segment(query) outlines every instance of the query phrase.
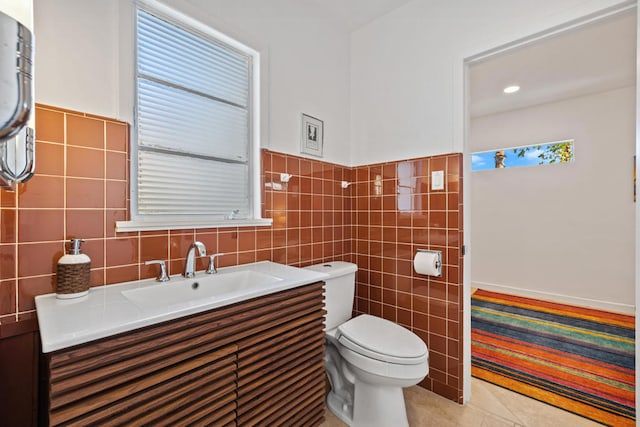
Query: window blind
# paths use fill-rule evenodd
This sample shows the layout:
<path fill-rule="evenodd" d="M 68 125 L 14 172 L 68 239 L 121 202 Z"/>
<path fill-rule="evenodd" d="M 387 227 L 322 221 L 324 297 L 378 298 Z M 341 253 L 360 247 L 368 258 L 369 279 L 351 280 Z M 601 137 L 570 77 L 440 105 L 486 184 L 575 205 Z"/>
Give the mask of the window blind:
<path fill-rule="evenodd" d="M 250 123 L 251 57 L 199 33 L 182 27 L 142 9 L 137 10 L 137 162 L 137 191 L 138 215 L 196 215 L 225 216 L 236 210 L 238 218 L 251 215 L 250 165 Z"/>

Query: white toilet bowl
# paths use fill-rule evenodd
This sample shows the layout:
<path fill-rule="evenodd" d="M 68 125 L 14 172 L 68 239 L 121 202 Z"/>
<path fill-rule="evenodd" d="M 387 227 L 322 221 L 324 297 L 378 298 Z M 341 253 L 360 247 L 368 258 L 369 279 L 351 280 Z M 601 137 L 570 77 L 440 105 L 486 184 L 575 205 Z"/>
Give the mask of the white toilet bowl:
<path fill-rule="evenodd" d="M 408 426 L 402 388 L 415 385 L 428 374 L 428 355 L 426 345 L 414 334 L 398 325 L 383 319 L 367 315 L 361 315 L 346 322 L 332 331 L 327 332 L 327 345 L 335 348 L 341 360 L 327 365 L 329 379 L 341 374 L 343 378 L 342 384 L 346 383 L 350 385 L 346 390 L 338 390 L 332 380 L 332 389 L 328 398 L 329 407 L 337 416 L 351 426 L 368 426 L 375 427 Z M 335 405 L 345 393 L 352 393 L 352 408 L 347 405 Z M 338 368 L 341 372 L 329 372 Z M 335 353 L 329 353 L 335 357 Z"/>
<path fill-rule="evenodd" d="M 327 327 L 326 331 L 327 345 L 325 353 L 326 370 L 331 386 L 327 399 L 327 405 L 333 413 L 350 426 L 363 427 L 399 427 L 408 426 L 402 388 L 412 386 L 421 381 L 428 373 L 428 349 L 420 338 L 408 330 L 390 321 L 365 314 L 351 319 L 351 308 L 355 286 L 355 273 L 357 266 L 342 261 L 307 267 L 330 274 L 326 282 L 325 302 L 327 313 Z M 344 314 L 347 306 L 350 312 Z"/>

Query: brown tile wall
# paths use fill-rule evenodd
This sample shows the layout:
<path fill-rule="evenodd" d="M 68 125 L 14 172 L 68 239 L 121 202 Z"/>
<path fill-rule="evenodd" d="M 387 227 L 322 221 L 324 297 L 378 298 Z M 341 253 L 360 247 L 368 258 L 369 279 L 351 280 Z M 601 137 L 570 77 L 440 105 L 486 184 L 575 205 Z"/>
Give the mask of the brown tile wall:
<path fill-rule="evenodd" d="M 462 403 L 462 267 L 461 248 L 463 240 L 462 225 L 462 154 L 446 155 L 358 167 L 352 171 L 354 182 L 351 196 L 353 223 L 352 227 L 354 260 L 358 266 L 355 311 L 380 316 L 409 328 L 424 340 L 430 351 L 430 373 L 421 385 L 456 402 Z M 427 277 L 414 272 L 412 261 L 418 248 L 443 251 L 443 277 Z M 445 190 L 431 191 L 430 172 L 440 170 L 445 172 Z"/>
<path fill-rule="evenodd" d="M 115 221 L 127 219 L 129 206 L 128 124 L 110 119 L 38 104 L 36 111 L 37 173 L 29 182 L 18 186 L 18 192 L 0 190 L 0 327 L 6 329 L 17 323 L 35 318 L 34 296 L 55 291 L 55 267 L 69 237 L 82 237 L 85 241 L 84 250 L 92 259 L 92 287 L 155 276 L 156 266 L 144 266 L 144 260 L 166 259 L 170 274 L 181 272 L 188 245 L 197 239 L 205 243 L 209 253 L 224 252 L 218 264 L 224 266 L 267 260 L 298 266 L 334 260 L 354 261 L 359 265 L 355 312 L 380 315 L 410 328 L 426 341 L 431 351 L 431 372 L 422 385 L 453 400 L 461 401 L 462 323 L 460 246 L 462 241 L 460 154 L 353 168 L 301 157 L 262 150 L 263 214 L 273 219 L 273 227 L 242 227 L 122 233 L 115 233 Z M 410 262 L 417 247 L 443 250 L 445 257 L 445 276 L 436 280 L 415 276 Z M 446 170 L 447 180 L 445 191 L 428 191 L 429 170 Z M 281 182 L 281 172 L 293 175 L 289 182 Z M 342 180 L 354 183 L 347 189 L 341 189 Z M 206 268 L 202 260 L 197 269 Z"/>

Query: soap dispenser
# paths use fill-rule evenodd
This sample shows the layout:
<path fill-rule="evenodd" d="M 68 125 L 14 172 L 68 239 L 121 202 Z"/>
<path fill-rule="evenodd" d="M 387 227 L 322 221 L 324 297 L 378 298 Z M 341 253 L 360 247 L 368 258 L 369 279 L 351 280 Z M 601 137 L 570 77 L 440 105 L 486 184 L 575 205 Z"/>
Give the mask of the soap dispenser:
<path fill-rule="evenodd" d="M 81 297 L 88 294 L 90 285 L 90 272 L 91 260 L 87 255 L 81 253 L 81 243 L 84 241 L 80 239 L 71 239 L 70 242 L 69 252 L 60 258 L 57 265 L 57 276 L 56 297 L 59 299 L 68 299 Z"/>

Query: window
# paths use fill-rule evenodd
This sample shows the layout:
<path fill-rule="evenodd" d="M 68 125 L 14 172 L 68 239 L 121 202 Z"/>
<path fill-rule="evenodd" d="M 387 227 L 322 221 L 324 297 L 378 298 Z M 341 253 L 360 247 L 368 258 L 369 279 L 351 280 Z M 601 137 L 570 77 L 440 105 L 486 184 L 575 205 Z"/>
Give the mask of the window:
<path fill-rule="evenodd" d="M 562 141 L 504 149 L 472 153 L 472 171 L 492 169 L 499 169 L 526 166 L 545 165 L 557 163 L 568 163 L 574 161 L 574 140 L 565 140 Z"/>
<path fill-rule="evenodd" d="M 140 4 L 136 11 L 136 86 L 134 143 L 132 147 L 132 222 L 118 224 L 118 230 L 235 225 L 271 223 L 260 220 L 259 185 L 259 160 L 257 74 L 258 53 L 182 14 L 161 12 Z"/>

